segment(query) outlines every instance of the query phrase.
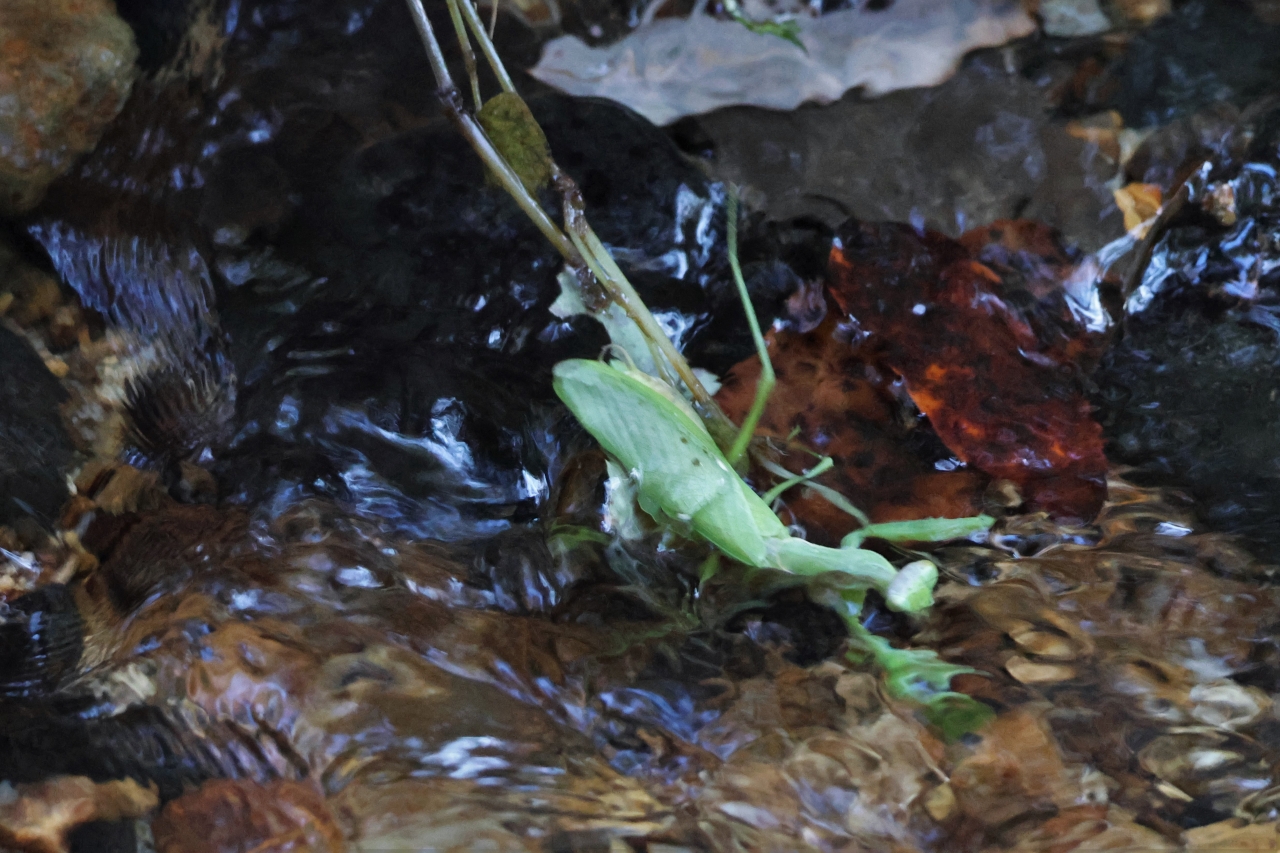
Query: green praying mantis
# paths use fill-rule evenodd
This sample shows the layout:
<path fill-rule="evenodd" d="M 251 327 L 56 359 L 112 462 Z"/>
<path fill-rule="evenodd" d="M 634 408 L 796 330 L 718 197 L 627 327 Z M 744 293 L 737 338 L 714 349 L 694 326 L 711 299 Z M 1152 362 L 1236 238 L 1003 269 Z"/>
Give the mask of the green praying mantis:
<path fill-rule="evenodd" d="M 692 408 L 671 386 L 625 363 L 575 359 L 559 363 L 554 370 L 554 389 L 578 420 L 631 478 L 641 508 L 656 520 L 684 533 L 707 541 L 728 557 L 753 568 L 772 568 L 804 577 L 837 572 L 849 590 L 877 589 L 894 610 L 917 612 L 932 604 L 931 590 L 938 574 L 932 564 L 919 560 L 911 571 L 898 571 L 881 554 L 858 547 L 826 548 L 795 537 L 766 504 L 734 470 Z"/>
<path fill-rule="evenodd" d="M 901 572 L 878 553 L 859 547 L 867 537 L 899 541 L 932 541 L 962 537 L 989 527 L 992 519 L 985 516 L 963 519 L 932 519 L 865 526 L 847 537 L 840 548 L 823 547 L 793 536 L 761 496 L 757 495 L 734 469 L 733 463 L 744 453 L 772 388 L 774 375 L 767 348 L 747 292 L 736 253 L 736 197 L 730 193 L 727 212 L 730 265 L 762 365 L 762 379 L 751 408 L 726 455 L 686 398 L 669 383 L 637 368 L 627 359 L 608 362 L 572 358 L 554 368 L 554 390 L 577 419 L 631 479 L 640 505 L 651 517 L 685 534 L 705 540 L 727 556 L 749 567 L 775 569 L 803 577 L 839 573 L 849 591 L 877 589 L 892 609 L 913 613 L 930 607 L 937 571 L 931 563 L 917 560 Z"/>
<path fill-rule="evenodd" d="M 930 606 L 938 574 L 933 563 L 922 559 L 897 569 L 880 553 L 859 547 L 868 537 L 896 541 L 936 541 L 958 538 L 989 528 L 992 518 L 936 519 L 866 525 L 847 537 L 840 548 L 823 547 L 796 537 L 730 464 L 745 451 L 772 386 L 773 371 L 736 257 L 736 199 L 730 194 L 728 227 L 730 263 L 762 364 L 762 380 L 743 426 L 726 455 L 686 398 L 669 383 L 636 368 L 629 360 L 599 361 L 573 358 L 555 366 L 553 384 L 558 396 L 631 481 L 638 505 L 652 518 L 686 536 L 704 540 L 731 559 L 751 568 L 779 570 L 804 579 L 822 579 L 818 598 L 834 606 L 847 622 L 855 647 L 876 660 L 888 674 L 891 693 L 916 699 L 949 736 L 973 728 L 986 718 L 985 707 L 946 688 L 952 675 L 974 670 L 941 662 L 933 652 L 896 649 L 864 628 L 858 618 L 867 590 L 877 590 L 892 610 L 917 614 Z"/>
<path fill-rule="evenodd" d="M 720 553 L 754 570 L 777 569 L 809 585 L 810 596 L 837 609 L 849 626 L 852 654 L 871 657 L 884 671 L 891 694 L 916 700 L 948 738 L 974 729 L 992 713 L 986 706 L 947 689 L 952 675 L 973 670 L 944 663 L 931 651 L 897 649 L 865 629 L 859 618 L 867 590 L 877 590 L 892 609 L 915 614 L 930 606 L 938 569 L 929 561 L 917 561 L 898 569 L 878 553 L 860 547 L 865 539 L 929 541 L 958 538 L 988 527 L 991 518 L 934 519 L 874 525 L 839 493 L 813 482 L 809 486 L 859 519 L 864 526 L 847 537 L 840 548 L 824 548 L 792 535 L 770 508 L 773 498 L 831 465 L 827 459 L 802 476 L 786 480 L 762 497 L 756 494 L 733 468 L 747 451 L 775 378 L 766 346 L 748 296 L 736 253 L 737 198 L 729 196 L 727 233 L 730 265 L 763 368 L 753 406 L 731 440 L 734 430 L 690 366 L 666 336 L 589 225 L 575 183 L 552 161 L 544 135 L 516 90 L 472 4 L 459 0 L 446 0 L 479 116 L 468 110 L 452 78 L 422 0 L 406 0 L 428 57 L 445 112 L 487 167 L 492 180 L 504 189 L 565 259 L 563 308 L 570 313 L 588 313 L 604 322 L 616 349 L 629 342 L 653 371 L 652 375 L 627 364 L 576 359 L 560 363 L 554 370 L 554 387 L 561 399 L 631 481 L 638 505 L 657 521 L 710 544 Z M 483 100 L 470 38 L 474 38 L 503 92 L 488 102 Z M 552 220 L 533 192 L 549 180 L 563 203 L 563 227 Z M 788 472 L 761 458 L 761 465 L 785 476 Z M 684 385 L 697 411 L 673 383 Z"/>

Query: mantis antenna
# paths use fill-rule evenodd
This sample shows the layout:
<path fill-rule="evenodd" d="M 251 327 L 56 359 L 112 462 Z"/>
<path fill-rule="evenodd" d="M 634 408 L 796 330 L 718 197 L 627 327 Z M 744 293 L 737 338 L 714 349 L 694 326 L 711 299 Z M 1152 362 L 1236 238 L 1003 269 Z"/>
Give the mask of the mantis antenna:
<path fill-rule="evenodd" d="M 728 192 L 726 210 L 727 221 L 726 234 L 729 262 L 736 287 L 745 312 L 762 369 L 751 408 L 743 421 L 726 457 L 730 465 L 736 466 L 750 443 L 769 397 L 776 383 L 776 378 L 767 347 L 742 274 L 737 251 L 737 225 L 739 206 L 736 190 L 730 185 Z"/>

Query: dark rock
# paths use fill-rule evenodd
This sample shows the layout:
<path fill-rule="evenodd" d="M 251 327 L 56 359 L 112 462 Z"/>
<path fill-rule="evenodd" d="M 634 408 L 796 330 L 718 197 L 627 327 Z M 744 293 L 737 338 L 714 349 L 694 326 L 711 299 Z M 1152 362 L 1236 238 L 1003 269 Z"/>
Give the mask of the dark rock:
<path fill-rule="evenodd" d="M 205 453 L 226 497 L 252 504 L 319 494 L 336 498 L 421 535 L 456 537 L 494 531 L 529 516 L 545 493 L 560 410 L 550 389 L 550 367 L 567 356 L 595 356 L 607 340 L 595 320 L 552 316 L 561 259 L 509 197 L 488 185 L 476 155 L 439 114 L 422 49 L 401 1 L 336 2 L 313 8 L 273 2 L 242 4 L 222 22 L 228 37 L 215 45 L 221 75 L 211 79 L 179 57 L 165 74 L 144 82 L 85 168 L 53 189 L 32 230 L 88 304 L 146 339 L 162 338 L 172 374 L 143 379 L 135 388 L 133 443 L 137 462 L 166 465 Z M 723 254 L 722 193 L 661 132 L 632 112 L 612 104 L 537 92 L 527 98 L 560 165 L 579 183 L 593 225 L 678 342 L 698 352 L 714 307 L 736 301 Z M 743 252 L 767 317 L 796 281 L 768 259 Z M 498 32 L 519 45 L 521 29 L 505 22 Z M 175 381 L 199 392 L 175 396 Z"/>
<path fill-rule="evenodd" d="M 1263 23 L 1243 4 L 1194 0 L 1180 5 L 1177 10 L 1136 35 L 1110 73 L 1116 95 L 1111 105 L 1120 111 L 1127 126 L 1141 127 L 1161 124 L 1221 101 L 1246 102 L 1274 89 L 1280 70 L 1280 25 Z"/>
<path fill-rule="evenodd" d="M 74 671 L 79 662 L 83 647 L 82 622 L 71 593 L 63 584 L 48 584 L 3 605 L 3 621 L 0 625 L 0 695 L 11 697 L 36 696 L 54 691 L 66 676 Z"/>
<path fill-rule="evenodd" d="M 135 821 L 130 820 L 118 821 L 92 821 L 79 826 L 69 834 L 68 843 L 71 853 L 136 853 L 138 846 Z"/>
<path fill-rule="evenodd" d="M 1240 534 L 1267 555 L 1280 543 L 1280 401 L 1280 249 L 1274 237 L 1280 229 L 1280 182 L 1277 178 L 1276 112 L 1260 116 L 1253 127 L 1254 144 L 1242 166 L 1229 160 L 1212 174 L 1218 197 L 1230 196 L 1234 201 L 1215 218 L 1193 202 L 1158 243 L 1141 286 L 1130 300 L 1124 335 L 1106 356 L 1095 378 L 1111 459 L 1137 467 L 1133 477 L 1141 482 L 1186 487 L 1196 499 L 1199 516 L 1215 529 Z M 1197 180 L 1201 198 L 1213 193 Z"/>
<path fill-rule="evenodd" d="M 66 392 L 25 338 L 0 325 L 0 523 L 11 523 L 17 519 L 32 516 L 48 527 L 56 516 L 67 494 L 64 474 L 72 460 L 72 444 L 59 415 L 59 404 L 66 399 Z"/>
<path fill-rule="evenodd" d="M 5 45 L 0 60 L 0 213 L 13 214 L 28 210 L 38 202 L 49 182 L 67 170 L 78 156 L 91 149 L 104 129 L 124 103 L 136 74 L 134 63 L 137 52 L 130 29 L 115 13 L 111 0 L 8 0 L 0 6 L 0 44 Z"/>
<path fill-rule="evenodd" d="M 954 77 L 936 87 L 898 91 L 871 100 L 853 92 L 826 106 L 808 104 L 788 112 L 743 107 L 723 109 L 697 119 L 702 129 L 697 147 L 715 149 L 709 164 L 717 176 L 742 183 L 763 194 L 759 201 L 771 217 L 783 219 L 801 215 L 817 216 L 834 225 L 848 218 L 910 222 L 956 236 L 972 227 L 1003 218 L 1030 218 L 1049 222 L 1086 250 L 1096 249 L 1121 233 L 1120 221 L 1106 184 L 1116 166 L 1094 147 L 1070 136 L 1052 115 L 1050 100 L 1057 70 L 1008 68 L 1008 53 L 985 50 L 968 58 Z M 693 132 L 686 124 L 678 138 L 688 139 Z"/>

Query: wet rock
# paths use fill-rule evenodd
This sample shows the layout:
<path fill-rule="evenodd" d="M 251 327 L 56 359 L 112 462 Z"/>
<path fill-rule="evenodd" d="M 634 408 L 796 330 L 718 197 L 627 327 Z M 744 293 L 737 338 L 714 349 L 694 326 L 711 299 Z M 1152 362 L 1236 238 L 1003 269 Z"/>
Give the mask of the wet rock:
<path fill-rule="evenodd" d="M 1131 322 L 1131 334 L 1108 360 L 1099 380 L 1105 404 L 1113 412 L 1107 427 L 1118 459 L 1140 465 L 1140 481 L 1190 487 L 1198 500 L 1202 519 L 1217 529 L 1243 534 L 1256 544 L 1271 547 L 1280 542 L 1280 526 L 1271 503 L 1276 487 L 1276 436 L 1271 396 L 1280 383 L 1276 333 L 1225 317 L 1218 321 L 1212 316 L 1220 309 L 1191 297 L 1162 299 L 1148 314 Z"/>
<path fill-rule="evenodd" d="M 787 113 L 744 108 L 724 109 L 698 119 L 716 149 L 710 164 L 716 174 L 757 189 L 770 216 L 780 218 L 809 213 L 835 224 L 850 215 L 867 220 L 908 221 L 956 236 L 969 228 L 998 219 L 1025 217 L 1052 223 L 1072 242 L 1092 251 L 1121 233 L 1120 217 L 1104 184 L 1116 166 L 1092 146 L 1071 137 L 1050 119 L 1048 98 L 1054 77 L 1043 70 L 1028 78 L 994 52 L 971 56 L 953 79 L 937 87 L 893 93 L 870 101 L 852 94 L 822 108 L 808 105 Z"/>
<path fill-rule="evenodd" d="M 1217 163 L 1220 168 L 1243 162 L 1247 155 L 1251 134 L 1239 108 L 1228 101 L 1220 101 L 1196 112 L 1181 116 L 1153 130 L 1141 143 L 1125 166 L 1126 178 L 1131 181 L 1158 185 L 1165 194 L 1172 193 L 1180 183 L 1197 170 L 1207 161 Z"/>
<path fill-rule="evenodd" d="M 429 847 L 474 825 L 512 845 L 525 833 L 607 828 L 619 834 L 643 834 L 668 820 L 662 807 L 635 781 L 618 774 L 593 748 L 590 729 L 599 716 L 585 703 L 580 672 L 570 672 L 555 658 L 555 641 L 570 639 L 591 650 L 607 647 L 599 629 L 563 627 L 483 609 L 485 595 L 458 582 L 461 570 L 437 549 L 381 539 L 368 526 L 355 538 L 338 516 L 282 518 L 274 531 L 249 530 L 242 515 L 186 506 L 138 522 L 109 553 L 102 573 L 81 590 L 103 623 L 89 639 L 110 660 L 96 684 L 105 719 L 67 703 L 43 720 L 83 734 L 68 738 L 58 761 L 157 781 L 165 798 L 181 793 L 174 779 L 230 775 L 247 781 L 215 784 L 169 805 L 156 830 L 161 849 L 198 849 L 183 839 L 213 836 L 216 823 L 240 829 L 220 838 L 257 837 L 263 841 L 303 829 L 334 850 L 350 835 L 388 847 Z M 270 539 L 283 547 L 270 569 L 257 549 Z M 321 787 L 272 780 L 316 779 Z M 483 802 L 484 814 L 455 806 Z M 275 787 L 258 790 L 249 780 Z"/>
<path fill-rule="evenodd" d="M 124 103 L 136 74 L 134 63 L 137 53 L 131 29 L 116 14 L 111 0 L 9 0 L 0 7 L 0 213 L 10 215 L 30 209 L 38 202 L 50 182 L 68 169 L 78 156 L 90 150 Z"/>
<path fill-rule="evenodd" d="M 1186 487 L 1197 500 L 1199 516 L 1218 530 L 1245 535 L 1255 548 L 1273 548 L 1280 540 L 1274 496 L 1280 465 L 1274 408 L 1280 382 L 1280 286 L 1276 273 L 1280 258 L 1273 236 L 1280 223 L 1280 194 L 1274 150 L 1275 112 L 1254 117 L 1253 148 L 1215 168 L 1201 193 L 1205 200 L 1230 197 L 1229 211 L 1211 202 L 1193 204 L 1160 239 L 1139 286 L 1129 298 L 1125 334 L 1106 356 L 1095 378 L 1112 459 L 1138 467 L 1134 476 L 1144 483 Z"/>
<path fill-rule="evenodd" d="M 1127 126 L 1138 127 L 1157 125 L 1220 101 L 1247 102 L 1273 89 L 1280 66 L 1280 26 L 1262 22 L 1243 4 L 1221 3 L 1192 0 L 1137 35 L 1109 74 L 1116 94 L 1111 104 L 1121 112 Z"/>
<path fill-rule="evenodd" d="M 163 338 L 167 367 L 134 385 L 133 462 L 166 468 L 207 452 L 224 497 L 256 505 L 314 495 L 336 498 L 421 535 L 457 538 L 487 534 L 527 519 L 546 492 L 558 409 L 550 388 L 550 366 L 566 356 L 595 356 L 607 340 L 595 321 L 551 316 L 562 261 L 512 201 L 484 181 L 480 161 L 439 113 L 430 86 L 404 86 L 431 76 L 402 3 L 334 3 L 306 15 L 290 6 L 262 1 L 227 17 L 208 49 L 223 69 L 214 90 L 192 98 L 205 70 L 176 58 L 165 79 L 146 80 L 83 171 L 58 183 L 38 213 L 34 233 L 87 304 L 145 339 Z M 720 251 L 722 194 L 649 123 L 615 105 L 542 93 L 528 98 L 558 161 L 578 182 L 594 226 L 679 343 L 693 347 L 714 306 L 735 300 Z M 141 159 L 135 153 L 149 140 L 163 140 Z"/>
<path fill-rule="evenodd" d="M 72 446 L 60 417 L 59 406 L 66 397 L 66 392 L 25 338 L 0 325 L 0 523 L 10 523 L 19 518 L 31 517 L 50 527 L 67 495 L 64 474 L 72 459 Z"/>
<path fill-rule="evenodd" d="M 70 592 L 63 584 L 50 583 L 8 602 L 5 607 L 4 622 L 0 627 L 0 696 L 13 697 L 45 694 L 55 689 L 78 666 L 83 646 L 83 625 Z"/>

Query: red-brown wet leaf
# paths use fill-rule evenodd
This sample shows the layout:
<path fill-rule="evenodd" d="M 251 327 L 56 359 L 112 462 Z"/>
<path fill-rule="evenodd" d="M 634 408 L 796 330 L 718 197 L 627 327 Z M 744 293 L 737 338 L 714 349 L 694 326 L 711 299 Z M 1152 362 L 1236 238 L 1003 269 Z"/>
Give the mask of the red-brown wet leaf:
<path fill-rule="evenodd" d="M 1033 220 L 997 220 L 987 225 L 966 232 L 957 239 L 974 259 L 991 269 L 1000 279 L 997 294 L 1010 310 L 1010 319 L 1020 328 L 1024 325 L 1035 337 L 1037 351 L 1060 364 L 1078 364 L 1085 373 L 1092 369 L 1105 350 L 1109 336 L 1085 331 L 1069 302 L 1066 292 L 1070 280 L 1081 273 L 1101 274 L 1092 261 L 1065 247 L 1057 230 Z"/>
<path fill-rule="evenodd" d="M 1071 357 L 1091 351 L 1093 342 L 1075 345 L 1009 305 L 1012 294 L 992 268 L 974 259 L 964 244 L 933 232 L 920 233 L 905 224 L 860 224 L 844 228 L 830 255 L 829 286 L 839 306 L 884 347 L 882 359 L 905 379 L 908 392 L 948 447 L 970 465 L 992 476 L 1016 482 L 1031 506 L 1066 517 L 1091 519 L 1105 498 L 1105 464 L 1100 427 L 1093 420 Z M 973 238 L 971 244 L 985 245 L 983 238 Z"/>
<path fill-rule="evenodd" d="M 896 378 L 878 359 L 876 347 L 852 343 L 839 330 L 832 310 L 825 321 L 808 333 L 776 331 L 769 334 L 769 352 L 779 379 L 757 431 L 790 448 L 782 464 L 796 472 L 814 466 L 818 454 L 832 456 L 836 466 L 816 481 L 840 492 L 877 522 L 928 517 L 963 517 L 978 512 L 987 478 L 971 470 L 937 470 L 935 462 L 950 455 L 932 431 L 911 409 L 894 385 Z M 817 494 L 798 487 L 785 494 L 788 509 L 813 540 L 832 544 L 857 525 L 853 519 Z M 727 375 L 717 399 L 730 417 L 739 422 L 750 406 L 760 373 L 760 362 L 754 356 L 736 365 Z"/>
<path fill-rule="evenodd" d="M 152 824 L 158 853 L 288 853 L 337 853 L 345 848 L 342 834 L 318 790 L 311 784 L 281 779 L 264 785 L 250 781 L 230 779 L 209 781 L 199 789 L 170 802 Z"/>

